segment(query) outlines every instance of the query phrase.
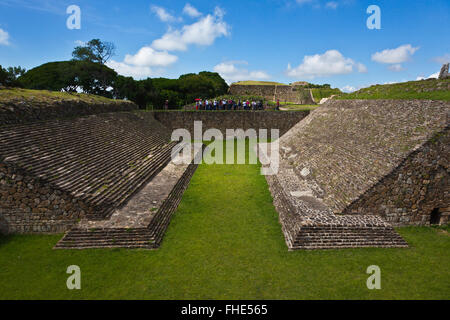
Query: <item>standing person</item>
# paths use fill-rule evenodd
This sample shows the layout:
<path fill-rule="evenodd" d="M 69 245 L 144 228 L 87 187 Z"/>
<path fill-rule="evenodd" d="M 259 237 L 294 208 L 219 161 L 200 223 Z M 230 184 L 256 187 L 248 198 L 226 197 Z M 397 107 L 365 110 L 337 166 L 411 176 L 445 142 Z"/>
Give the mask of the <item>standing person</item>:
<path fill-rule="evenodd" d="M 278 98 L 277 100 L 277 105 L 276 110 L 278 110 L 279 112 L 280 108 L 280 102 Z"/>
<path fill-rule="evenodd" d="M 165 110 L 168 110 L 169 101 L 167 100 L 165 100 Z"/>
<path fill-rule="evenodd" d="M 242 106 L 241 98 L 240 100 L 239 98 L 238 105 L 238 109 L 240 110 Z"/>
<path fill-rule="evenodd" d="M 198 112 L 199 108 L 199 102 L 197 99 L 196 104 L 196 109 Z"/>
<path fill-rule="evenodd" d="M 208 98 L 205 102 L 206 110 L 210 110 L 209 102 Z"/>

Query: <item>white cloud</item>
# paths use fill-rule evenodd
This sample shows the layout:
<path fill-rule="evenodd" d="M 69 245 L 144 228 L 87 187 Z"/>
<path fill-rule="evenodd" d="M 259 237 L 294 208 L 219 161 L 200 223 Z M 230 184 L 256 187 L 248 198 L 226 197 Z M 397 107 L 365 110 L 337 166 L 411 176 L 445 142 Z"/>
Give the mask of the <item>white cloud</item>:
<path fill-rule="evenodd" d="M 201 18 L 196 22 L 190 25 L 186 25 L 179 29 L 174 29 L 170 28 L 160 39 L 154 40 L 150 46 L 143 46 L 135 55 L 127 54 L 122 62 L 112 60 L 106 64 L 121 75 L 130 76 L 139 79 L 152 76 L 156 74 L 161 75 L 165 67 L 172 65 L 179 60 L 177 56 L 169 53 L 168 51 L 183 51 L 187 50 L 189 45 L 194 44 L 207 46 L 213 44 L 216 38 L 229 35 L 228 26 L 223 20 L 224 11 L 217 6 L 214 13 Z M 166 10 L 160 7 L 153 6 L 152 8 L 162 21 L 174 21 L 174 17 L 168 14 Z"/>
<path fill-rule="evenodd" d="M 3 45 L 8 46 L 10 44 L 9 39 L 9 33 L 0 28 L 0 45 Z"/>
<path fill-rule="evenodd" d="M 444 55 L 439 57 L 435 57 L 433 60 L 438 63 L 443 64 L 450 63 L 450 54 L 446 53 L 448 54 L 444 54 Z"/>
<path fill-rule="evenodd" d="M 169 13 L 162 7 L 157 6 L 153 5 L 151 8 L 151 9 L 158 17 L 161 21 L 166 22 L 173 22 L 182 20 L 180 18 L 176 18 L 172 15 Z"/>
<path fill-rule="evenodd" d="M 158 50 L 177 51 L 183 51 L 187 50 L 188 46 L 192 44 L 207 46 L 212 45 L 217 37 L 226 36 L 229 34 L 229 27 L 226 22 L 223 21 L 224 11 L 216 6 L 214 14 L 209 14 L 192 24 L 183 26 L 181 30 L 178 29 L 174 30 L 170 28 L 166 34 L 165 34 L 159 39 L 153 41 L 152 47 Z"/>
<path fill-rule="evenodd" d="M 110 61 L 105 64 L 112 69 L 113 69 L 119 74 L 125 76 L 130 76 L 136 79 L 141 79 L 153 76 L 154 74 L 152 69 L 148 67 L 143 67 L 131 65 L 129 65 L 123 62 L 117 62 L 113 60 Z"/>
<path fill-rule="evenodd" d="M 387 68 L 390 68 L 388 69 L 395 72 L 399 72 L 404 70 L 404 69 L 401 64 L 395 64 L 391 65 Z"/>
<path fill-rule="evenodd" d="M 191 4 L 187 3 L 184 8 L 183 11 L 183 13 L 193 18 L 196 18 L 202 15 L 201 11 L 200 13 L 195 7 L 194 8 Z"/>
<path fill-rule="evenodd" d="M 439 71 L 435 73 L 434 73 L 427 77 L 419 76 L 416 78 L 416 81 L 428 79 L 437 79 L 439 76 L 440 72 Z"/>
<path fill-rule="evenodd" d="M 318 54 L 311 56 L 305 56 L 302 64 L 295 68 L 292 68 L 291 65 L 288 65 L 287 75 L 291 77 L 312 79 L 317 77 L 321 77 L 352 73 L 356 69 L 357 71 L 362 73 L 367 72 L 367 68 L 362 63 L 358 63 L 349 58 L 345 58 L 338 50 L 330 50 L 322 54 Z"/>
<path fill-rule="evenodd" d="M 157 51 L 150 47 L 143 47 L 134 55 L 127 54 L 123 62 L 119 62 L 112 60 L 106 64 L 120 74 L 126 76 L 132 76 L 133 78 L 140 79 L 156 75 L 154 68 L 152 67 L 166 67 L 171 65 L 177 61 L 179 57 L 172 55 L 165 51 Z"/>
<path fill-rule="evenodd" d="M 248 65 L 247 61 L 226 61 L 228 62 L 223 62 L 219 64 L 214 67 L 214 71 L 218 73 L 225 79 L 227 83 L 229 83 L 246 80 L 265 80 L 270 79 L 270 76 L 264 71 L 259 70 L 255 71 L 250 71 L 243 67 L 239 67 L 237 66 Z"/>
<path fill-rule="evenodd" d="M 166 51 L 157 51 L 152 48 L 147 46 L 140 49 L 135 55 L 131 55 L 127 54 L 124 60 L 125 63 L 137 66 L 145 66 L 150 67 L 154 66 L 165 67 L 170 65 L 174 63 L 178 60 L 178 57 L 170 54 Z"/>
<path fill-rule="evenodd" d="M 80 40 L 76 40 L 75 42 L 74 40 L 75 45 L 80 46 L 85 46 L 86 44 L 86 42 Z"/>
<path fill-rule="evenodd" d="M 406 62 L 410 60 L 412 55 L 420 48 L 418 47 L 413 47 L 409 44 L 407 44 L 394 49 L 387 49 L 380 52 L 377 52 L 372 55 L 372 60 L 379 63 L 388 64 L 398 64 Z"/>
<path fill-rule="evenodd" d="M 367 73 L 368 71 L 367 67 L 363 64 L 361 63 L 357 63 L 356 65 L 358 72 L 363 73 Z"/>
<path fill-rule="evenodd" d="M 348 93 L 354 92 L 358 90 L 358 89 L 352 86 L 348 85 L 346 87 L 345 85 L 342 89 L 341 87 L 341 91 Z"/>
<path fill-rule="evenodd" d="M 326 8 L 333 9 L 337 9 L 337 8 L 339 4 L 335 1 L 331 1 L 326 3 Z"/>

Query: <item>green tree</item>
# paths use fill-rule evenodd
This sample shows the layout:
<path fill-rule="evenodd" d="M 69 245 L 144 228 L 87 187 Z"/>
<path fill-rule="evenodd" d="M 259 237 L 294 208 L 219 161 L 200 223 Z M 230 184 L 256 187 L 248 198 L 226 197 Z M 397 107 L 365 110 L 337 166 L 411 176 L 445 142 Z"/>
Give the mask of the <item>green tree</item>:
<path fill-rule="evenodd" d="M 5 70 L 0 64 L 0 84 L 6 86 L 13 87 L 20 86 L 20 83 L 18 82 L 18 78 L 23 75 L 26 71 L 26 70 L 20 67 L 9 67 Z"/>
<path fill-rule="evenodd" d="M 60 62 L 53 62 L 45 64 L 30 70 L 17 80 L 27 89 L 74 92 L 80 90 L 86 93 L 99 95 L 107 97 L 112 97 L 112 91 L 117 75 L 115 71 L 103 65 L 86 61 L 64 61 Z"/>
<path fill-rule="evenodd" d="M 74 60 L 94 62 L 95 63 L 105 64 L 111 57 L 115 55 L 115 49 L 116 49 L 114 44 L 110 42 L 103 42 L 98 39 L 93 39 L 85 44 L 84 46 L 78 46 L 73 50 L 72 55 Z"/>

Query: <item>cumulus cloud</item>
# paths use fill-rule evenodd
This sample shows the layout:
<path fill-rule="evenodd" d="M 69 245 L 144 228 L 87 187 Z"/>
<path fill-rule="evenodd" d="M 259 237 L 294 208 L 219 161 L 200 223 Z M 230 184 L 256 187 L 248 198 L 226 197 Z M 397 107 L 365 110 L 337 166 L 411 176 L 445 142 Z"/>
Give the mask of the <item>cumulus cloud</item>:
<path fill-rule="evenodd" d="M 349 58 L 345 58 L 338 50 L 330 50 L 322 54 L 318 54 L 310 56 L 305 56 L 302 64 L 293 69 L 289 63 L 287 73 L 288 76 L 298 78 L 305 78 L 312 79 L 317 77 L 321 77 L 353 73 L 355 70 L 362 73 L 368 72 L 366 66 L 361 63 L 358 63 Z"/>
<path fill-rule="evenodd" d="M 227 83 L 229 83 L 246 80 L 265 80 L 270 79 L 270 76 L 264 71 L 259 70 L 255 71 L 250 71 L 244 67 L 249 63 L 245 61 L 226 61 L 228 62 L 223 62 L 219 64 L 214 67 L 214 71 L 218 73 L 225 79 Z"/>
<path fill-rule="evenodd" d="M 418 47 L 413 47 L 409 44 L 407 44 L 394 49 L 387 49 L 380 52 L 377 52 L 372 55 L 372 60 L 379 63 L 388 64 L 400 64 L 406 62 L 410 60 L 412 55 L 420 48 Z"/>
<path fill-rule="evenodd" d="M 134 55 L 127 54 L 125 57 L 125 63 L 137 66 L 144 66 L 153 67 L 151 66 L 165 67 L 170 65 L 174 63 L 178 60 L 178 57 L 170 54 L 166 51 L 157 51 L 150 47 L 143 47 Z"/>
<path fill-rule="evenodd" d="M 183 11 L 183 13 L 193 18 L 196 18 L 202 15 L 201 11 L 200 13 L 195 7 L 194 8 L 191 4 L 187 3 L 184 8 Z"/>
<path fill-rule="evenodd" d="M 106 64 L 120 74 L 126 76 L 130 76 L 134 78 L 141 79 L 155 75 L 153 67 L 166 67 L 171 65 L 177 61 L 179 57 L 172 55 L 165 51 L 157 51 L 150 47 L 147 46 L 142 48 L 134 55 L 127 54 L 123 62 L 119 62 L 112 60 Z"/>
<path fill-rule="evenodd" d="M 450 63 L 450 53 L 449 55 L 448 53 L 444 55 L 439 57 L 435 57 L 433 60 L 438 63 L 443 64 Z"/>
<path fill-rule="evenodd" d="M 395 72 L 399 72 L 404 70 L 404 69 L 401 64 L 395 64 L 391 65 L 387 68 L 390 68 L 388 69 Z"/>
<path fill-rule="evenodd" d="M 348 85 L 346 87 L 345 85 L 342 89 L 341 87 L 341 91 L 348 93 L 354 92 L 358 90 L 358 89 L 352 86 Z"/>
<path fill-rule="evenodd" d="M 171 22 L 180 21 L 181 19 L 175 17 L 169 13 L 167 11 L 165 8 L 154 5 L 150 7 L 153 13 L 154 12 L 158 17 L 161 21 L 166 22 Z"/>
<path fill-rule="evenodd" d="M 416 79 L 416 81 L 424 80 L 429 79 L 437 79 L 439 76 L 440 72 L 439 71 L 435 73 L 434 73 L 427 77 L 422 76 L 418 76 Z"/>
<path fill-rule="evenodd" d="M 112 60 L 107 65 L 115 70 L 122 75 L 140 79 L 153 76 L 157 74 L 161 75 L 163 68 L 167 67 L 178 61 L 178 57 L 168 52 L 171 51 L 184 51 L 188 49 L 188 46 L 194 44 L 206 46 L 213 44 L 216 38 L 229 35 L 229 27 L 223 20 L 225 12 L 217 6 L 213 13 L 200 18 L 193 24 L 183 26 L 181 29 L 174 29 L 170 27 L 166 33 L 159 39 L 153 41 L 151 45 L 142 47 L 136 54 L 127 54 L 122 62 Z M 154 10 L 161 20 L 168 22 L 176 18 L 167 13 L 165 9 L 154 6 Z M 186 6 L 184 11 L 189 12 L 192 17 L 195 13 L 192 6 Z"/>
<path fill-rule="evenodd" d="M 152 47 L 158 50 L 177 51 L 186 51 L 189 45 L 194 44 L 204 46 L 208 46 L 214 43 L 215 39 L 229 34 L 229 27 L 225 21 L 223 21 L 224 14 L 225 14 L 223 10 L 217 7 L 215 10 L 214 14 L 209 14 L 191 25 L 186 25 L 179 29 L 174 29 L 170 28 L 166 34 L 165 34 L 159 39 L 153 41 Z"/>
<path fill-rule="evenodd" d="M 133 65 L 129 65 L 123 62 L 119 62 L 112 60 L 106 63 L 106 64 L 109 68 L 113 69 L 119 74 L 124 76 L 128 76 L 132 77 L 136 79 L 141 79 L 153 76 L 154 74 L 153 70 L 151 68 L 147 67 L 137 66 Z"/>
<path fill-rule="evenodd" d="M 6 46 L 10 44 L 9 39 L 9 33 L 0 28 L 0 45 L 6 45 Z"/>

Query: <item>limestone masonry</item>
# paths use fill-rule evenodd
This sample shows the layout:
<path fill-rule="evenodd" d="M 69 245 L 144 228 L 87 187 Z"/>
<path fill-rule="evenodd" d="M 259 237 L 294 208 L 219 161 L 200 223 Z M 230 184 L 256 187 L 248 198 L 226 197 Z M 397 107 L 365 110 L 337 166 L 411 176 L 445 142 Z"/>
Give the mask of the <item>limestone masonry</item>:
<path fill-rule="evenodd" d="M 257 130 L 262 129 L 280 129 L 280 136 L 285 133 L 309 114 L 309 111 L 288 111 L 284 112 L 266 111 L 222 111 L 218 112 L 154 112 L 155 119 L 162 123 L 167 129 L 174 130 L 180 128 L 188 129 L 193 137 L 194 131 L 194 121 L 202 121 L 203 125 L 203 133 L 210 128 L 218 129 L 225 135 L 227 129 L 253 129 Z"/>
<path fill-rule="evenodd" d="M 449 70 L 449 66 L 450 64 L 448 63 L 446 64 L 444 64 L 441 69 L 439 76 L 439 79 L 443 79 L 450 78 Z"/>
<path fill-rule="evenodd" d="M 16 103 L 0 105 L 0 233 L 67 233 L 55 247 L 59 249 L 74 249 L 116 247 L 154 249 L 158 247 L 197 166 L 193 162 L 181 165 L 172 161 L 172 153 L 183 145 L 170 141 L 172 130 L 184 128 L 193 133 L 194 121 L 203 121 L 203 131 L 216 127 L 225 134 L 225 129 L 279 129 L 283 135 L 280 139 L 280 171 L 267 179 L 288 247 L 292 249 L 319 249 L 357 247 L 406 247 L 407 243 L 394 231 L 393 226 L 443 224 L 449 222 L 449 127 L 450 103 L 443 101 L 407 100 L 331 100 L 312 112 L 236 111 L 214 112 L 139 112 L 135 104 L 126 102 L 114 102 L 97 105 L 69 102 L 66 107 L 62 104 Z M 196 156 L 204 148 L 200 143 Z"/>
<path fill-rule="evenodd" d="M 230 94 L 238 96 L 261 96 L 265 99 L 269 101 L 277 101 L 278 98 L 282 102 L 292 102 L 298 104 L 303 104 L 308 105 L 315 104 L 312 94 L 311 89 L 305 89 L 304 85 L 241 85 L 231 84 L 229 91 Z"/>
<path fill-rule="evenodd" d="M 367 100 L 332 100 L 316 110 L 290 130 L 280 139 L 281 153 L 280 170 L 277 175 L 267 177 L 280 217 L 287 244 L 291 249 L 302 248 L 307 249 L 364 246 L 375 246 L 386 247 L 407 245 L 388 225 L 423 225 L 448 223 L 450 211 L 449 182 L 449 137 L 448 133 L 450 109 L 450 103 L 441 101 Z"/>

